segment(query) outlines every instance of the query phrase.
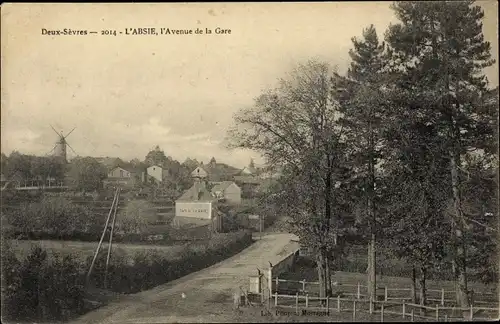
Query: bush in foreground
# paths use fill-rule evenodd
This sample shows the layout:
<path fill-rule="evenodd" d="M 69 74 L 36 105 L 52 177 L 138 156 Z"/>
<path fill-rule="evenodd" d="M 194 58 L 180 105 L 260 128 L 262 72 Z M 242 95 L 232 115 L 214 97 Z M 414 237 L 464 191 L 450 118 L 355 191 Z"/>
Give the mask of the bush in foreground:
<path fill-rule="evenodd" d="M 6 321 L 53 321 L 66 320 L 84 311 L 84 278 L 81 264 L 72 256 L 61 257 L 55 253 L 49 260 L 46 251 L 38 246 L 34 247 L 25 260 L 18 260 L 7 242 L 2 242 L 2 319 Z"/>
<path fill-rule="evenodd" d="M 127 293 L 133 293 L 149 289 L 161 284 L 174 280 L 188 274 L 205 268 L 223 260 L 241 251 L 252 243 L 251 232 L 240 232 L 214 234 L 208 244 L 196 244 L 188 246 L 178 255 L 174 257 L 164 256 L 161 251 L 153 250 L 136 252 L 131 259 L 124 254 L 113 252 L 108 271 L 108 288 L 116 292 Z M 103 287 L 103 282 L 106 258 L 106 253 L 101 253 L 97 260 L 91 279 L 96 286 Z M 92 262 L 90 257 L 88 263 Z"/>

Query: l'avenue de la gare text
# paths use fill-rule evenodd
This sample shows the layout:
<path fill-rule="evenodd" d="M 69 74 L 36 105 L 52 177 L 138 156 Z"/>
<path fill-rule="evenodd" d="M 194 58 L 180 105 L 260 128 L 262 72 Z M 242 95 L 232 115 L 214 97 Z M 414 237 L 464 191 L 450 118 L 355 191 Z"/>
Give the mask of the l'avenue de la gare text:
<path fill-rule="evenodd" d="M 225 34 L 230 35 L 232 31 L 230 29 L 218 27 L 214 28 L 215 29 L 209 28 L 183 29 L 161 28 L 156 28 L 150 27 L 152 28 L 126 28 L 125 31 L 126 35 L 157 35 L 158 33 L 161 35 L 192 35 L 199 34 L 197 35 L 204 34 Z"/>

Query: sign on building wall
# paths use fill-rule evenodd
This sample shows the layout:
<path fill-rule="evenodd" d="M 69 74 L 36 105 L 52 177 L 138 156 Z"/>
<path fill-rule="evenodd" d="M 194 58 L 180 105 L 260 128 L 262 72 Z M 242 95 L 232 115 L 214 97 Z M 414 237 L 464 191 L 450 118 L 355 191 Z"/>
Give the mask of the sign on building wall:
<path fill-rule="evenodd" d="M 188 217 L 206 219 L 211 219 L 212 215 L 212 202 L 176 202 L 176 217 Z"/>

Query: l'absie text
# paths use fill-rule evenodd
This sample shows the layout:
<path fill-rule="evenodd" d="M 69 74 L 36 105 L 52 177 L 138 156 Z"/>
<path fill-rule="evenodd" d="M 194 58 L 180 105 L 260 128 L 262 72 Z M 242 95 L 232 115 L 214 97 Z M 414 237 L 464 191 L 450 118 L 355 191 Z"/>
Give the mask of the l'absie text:
<path fill-rule="evenodd" d="M 65 28 L 61 30 L 50 30 L 43 28 L 41 30 L 41 34 L 44 35 L 58 36 L 61 35 L 71 35 L 69 36 L 76 35 L 87 35 L 89 31 L 85 30 L 73 30 L 69 28 Z"/>

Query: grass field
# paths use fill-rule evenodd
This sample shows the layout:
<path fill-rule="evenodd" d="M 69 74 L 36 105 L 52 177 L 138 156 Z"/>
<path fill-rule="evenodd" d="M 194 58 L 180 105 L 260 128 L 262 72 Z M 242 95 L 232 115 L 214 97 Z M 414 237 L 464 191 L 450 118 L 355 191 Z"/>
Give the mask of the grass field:
<path fill-rule="evenodd" d="M 367 278 L 366 274 L 357 272 L 336 271 L 332 273 L 332 281 L 339 283 L 338 287 L 334 287 L 334 293 L 356 293 L 358 283 L 362 286 L 366 285 Z M 293 280 L 299 281 L 304 280 L 311 282 L 317 282 L 318 278 L 317 272 L 314 263 L 301 258 L 293 270 L 278 276 L 282 279 Z M 469 289 L 473 289 L 475 293 L 475 300 L 482 301 L 481 306 L 498 307 L 498 302 L 497 285 L 493 283 L 491 284 L 469 281 Z M 393 288 L 403 288 L 410 289 L 412 285 L 411 278 L 403 276 L 386 276 L 377 272 L 377 287 L 383 288 L 378 291 L 379 296 L 384 294 L 384 287 Z M 445 299 L 454 299 L 454 294 L 448 291 L 454 291 L 454 284 L 452 281 L 440 280 L 427 280 L 426 284 L 428 291 L 428 298 L 440 298 L 440 293 L 431 291 L 445 289 Z M 295 283 L 280 282 L 279 287 L 286 291 L 301 288 L 301 284 Z M 411 297 L 410 291 L 390 291 L 388 295 L 394 297 Z M 305 287 L 311 294 L 315 294 L 318 289 L 318 285 L 310 284 Z M 360 287 L 361 294 L 366 294 L 366 288 Z M 394 262 L 401 262 L 399 259 Z"/>
<path fill-rule="evenodd" d="M 49 255 L 54 252 L 63 255 L 73 254 L 79 256 L 83 260 L 93 255 L 98 245 L 98 242 L 64 241 L 43 240 L 39 241 L 27 240 L 10 240 L 13 249 L 18 257 L 25 258 L 33 247 L 38 245 L 47 250 Z M 169 259 L 177 259 L 185 249 L 187 244 L 167 246 L 157 245 L 133 244 L 123 244 L 117 243 L 113 245 L 113 251 L 119 250 L 132 257 L 137 252 L 156 250 L 159 253 Z M 101 249 L 107 252 L 108 244 L 103 242 Z"/>

